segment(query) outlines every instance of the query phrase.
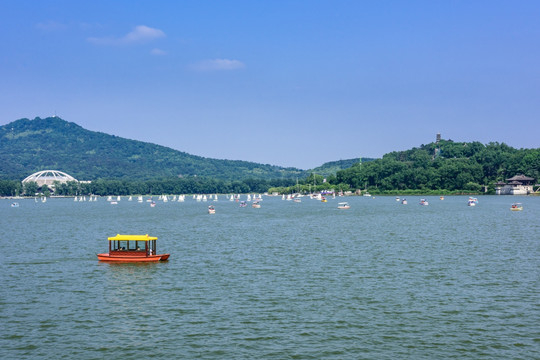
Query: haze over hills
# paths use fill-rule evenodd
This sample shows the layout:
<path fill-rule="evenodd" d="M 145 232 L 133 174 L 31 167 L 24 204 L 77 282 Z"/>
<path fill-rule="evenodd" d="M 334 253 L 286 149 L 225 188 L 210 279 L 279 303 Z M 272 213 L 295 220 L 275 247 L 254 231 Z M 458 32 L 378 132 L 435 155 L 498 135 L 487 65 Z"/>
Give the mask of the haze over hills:
<path fill-rule="evenodd" d="M 265 179 L 291 179 L 307 177 L 309 171 L 237 160 L 224 160 L 201 157 L 158 145 L 88 130 L 83 128 L 75 123 L 66 121 L 58 117 L 38 118 L 32 119 L 21 119 L 0 127 L 0 178 L 7 179 L 20 180 L 34 172 L 47 169 L 61 170 L 80 180 L 94 180 L 98 178 L 144 180 L 168 177 L 188 177 L 192 176 L 207 177 L 224 180 Z M 357 159 L 341 160 L 341 167 L 331 164 L 317 168 L 320 173 L 334 172 L 357 161 Z"/>
<path fill-rule="evenodd" d="M 33 120 L 21 119 L 0 127 L 0 171 L 4 179 L 21 179 L 34 172 L 47 169 L 56 169 L 66 172 L 80 180 L 93 180 L 99 178 L 125 178 L 141 180 L 166 177 L 202 176 L 225 180 L 240 180 L 248 178 L 293 178 L 305 176 L 305 170 L 268 165 L 244 161 L 211 159 L 190 154 L 162 146 L 87 130 L 76 124 L 56 117 L 42 119 L 38 117 Z"/>

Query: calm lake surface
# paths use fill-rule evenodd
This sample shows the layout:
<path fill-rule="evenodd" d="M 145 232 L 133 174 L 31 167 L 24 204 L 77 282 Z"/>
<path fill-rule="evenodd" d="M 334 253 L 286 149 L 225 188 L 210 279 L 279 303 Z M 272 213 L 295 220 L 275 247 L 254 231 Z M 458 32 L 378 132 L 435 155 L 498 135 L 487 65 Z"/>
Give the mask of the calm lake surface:
<path fill-rule="evenodd" d="M 1 247 L 0 254 L 0 358 L 5 359 L 161 359 L 182 358 L 223 359 L 540 359 L 540 197 L 482 196 L 477 207 L 467 207 L 467 196 L 427 197 L 430 206 L 419 206 L 419 197 L 407 197 L 409 205 L 401 205 L 392 197 L 354 197 L 330 199 L 325 203 L 304 197 L 301 204 L 265 196 L 261 209 L 243 208 L 221 196 L 218 202 L 197 202 L 188 196 L 185 202 L 159 202 L 155 208 L 123 198 L 118 205 L 111 205 L 103 198 L 95 202 L 75 202 L 71 199 L 50 199 L 45 203 L 17 199 L 21 207 L 11 208 L 11 200 L 0 200 Z M 118 234 L 148 234 L 158 237 L 158 253 L 171 253 L 170 261 L 151 264 L 114 264 L 98 262 L 95 253 L 108 251 L 107 237 Z M 524 211 L 514 213 L 508 209 L 515 200 L 523 203 Z M 349 201 L 350 210 L 337 210 L 338 201 Z M 216 215 L 207 215 L 207 205 L 216 205 Z"/>

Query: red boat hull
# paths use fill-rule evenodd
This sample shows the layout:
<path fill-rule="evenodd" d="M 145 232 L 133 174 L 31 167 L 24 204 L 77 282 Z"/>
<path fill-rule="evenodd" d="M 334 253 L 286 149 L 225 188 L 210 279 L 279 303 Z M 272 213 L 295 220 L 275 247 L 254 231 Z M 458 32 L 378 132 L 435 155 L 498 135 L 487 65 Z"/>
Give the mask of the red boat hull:
<path fill-rule="evenodd" d="M 170 254 L 161 254 L 146 256 L 140 256 L 118 255 L 111 255 L 108 253 L 97 254 L 97 256 L 99 261 L 120 262 L 152 262 L 163 261 L 168 260 Z"/>

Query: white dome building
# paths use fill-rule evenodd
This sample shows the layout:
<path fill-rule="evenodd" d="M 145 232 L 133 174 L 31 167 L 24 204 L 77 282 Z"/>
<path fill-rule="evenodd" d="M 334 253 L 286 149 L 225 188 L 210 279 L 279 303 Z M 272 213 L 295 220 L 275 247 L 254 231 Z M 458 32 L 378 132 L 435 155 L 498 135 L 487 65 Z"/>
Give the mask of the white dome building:
<path fill-rule="evenodd" d="M 57 181 L 61 183 L 66 183 L 70 181 L 74 181 L 78 182 L 78 180 L 66 173 L 60 171 L 54 170 L 44 170 L 35 173 L 25 178 L 22 182 L 24 184 L 30 182 L 36 182 L 40 188 L 46 185 L 53 190 L 54 186 L 54 182 Z"/>

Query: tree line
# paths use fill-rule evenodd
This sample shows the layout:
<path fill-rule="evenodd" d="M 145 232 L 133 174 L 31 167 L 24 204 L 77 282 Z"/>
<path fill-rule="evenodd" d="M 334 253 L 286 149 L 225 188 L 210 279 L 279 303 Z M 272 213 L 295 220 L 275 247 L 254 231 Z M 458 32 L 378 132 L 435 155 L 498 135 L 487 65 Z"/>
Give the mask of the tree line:
<path fill-rule="evenodd" d="M 262 179 L 249 179 L 238 181 L 228 181 L 217 179 L 192 177 L 190 178 L 169 178 L 141 181 L 137 181 L 110 179 L 100 179 L 90 182 L 79 182 L 73 181 L 65 183 L 55 182 L 54 195 L 67 196 L 100 195 L 98 196 L 119 195 L 150 195 L 173 194 L 204 194 L 227 193 L 265 193 L 270 187 L 281 186 L 289 186 L 293 184 L 293 180 L 285 179 L 266 180 Z M 0 180 L 0 196 L 22 196 L 50 195 L 51 191 L 46 187 L 40 188 L 36 182 L 28 182 L 23 184 L 19 181 L 7 180 Z"/>

